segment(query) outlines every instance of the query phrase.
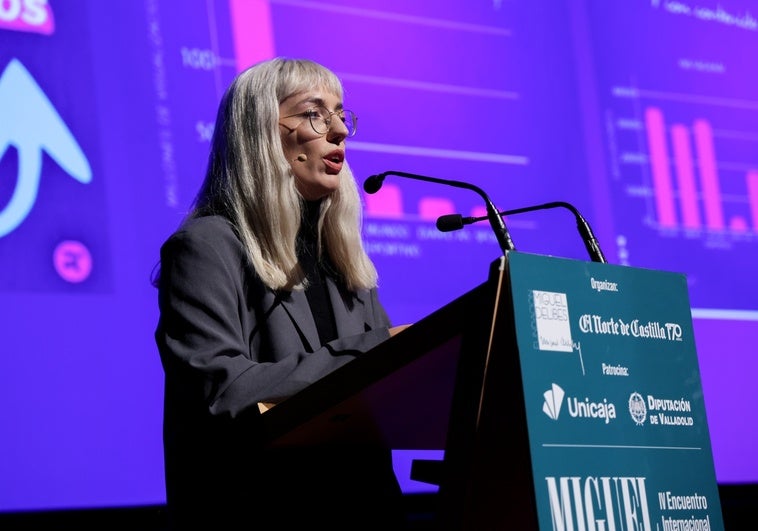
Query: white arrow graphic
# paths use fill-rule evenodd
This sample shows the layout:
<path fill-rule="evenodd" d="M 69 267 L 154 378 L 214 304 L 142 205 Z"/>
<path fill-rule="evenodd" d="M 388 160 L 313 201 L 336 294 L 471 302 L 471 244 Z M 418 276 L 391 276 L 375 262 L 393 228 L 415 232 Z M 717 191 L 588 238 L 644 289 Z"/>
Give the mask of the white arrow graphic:
<path fill-rule="evenodd" d="M 18 174 L 16 186 L 8 203 L 0 213 L 0 238 L 11 232 L 22 223 L 32 209 L 37 196 L 40 182 L 43 151 L 48 153 L 70 176 L 82 183 L 90 183 L 92 176 L 90 165 L 77 142 L 45 94 L 25 67 L 17 60 L 13 58 L 0 76 L 0 160 L 11 145 L 16 147 L 18 154 Z"/>

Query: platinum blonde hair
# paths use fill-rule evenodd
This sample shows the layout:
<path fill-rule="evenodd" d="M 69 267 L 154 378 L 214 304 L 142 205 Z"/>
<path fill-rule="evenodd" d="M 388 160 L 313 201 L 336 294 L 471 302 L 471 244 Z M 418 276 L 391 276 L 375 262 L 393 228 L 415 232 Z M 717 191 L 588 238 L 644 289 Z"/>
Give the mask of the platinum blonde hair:
<path fill-rule="evenodd" d="M 257 274 L 265 285 L 274 290 L 303 289 L 305 280 L 296 255 L 296 239 L 301 221 L 303 200 L 296 188 L 296 182 L 289 163 L 285 158 L 278 124 L 280 103 L 292 95 L 317 87 L 343 98 L 342 84 L 334 73 L 313 61 L 298 59 L 276 58 L 255 65 L 240 73 L 229 86 L 219 106 L 206 175 L 188 218 L 217 214 L 226 217 L 234 227 Z M 361 237 L 362 219 L 361 201 L 354 177 L 346 162 L 341 171 L 339 188 L 322 200 L 318 224 L 319 248 L 325 250 L 346 287 L 351 290 L 377 287 L 377 271 L 365 251 Z"/>

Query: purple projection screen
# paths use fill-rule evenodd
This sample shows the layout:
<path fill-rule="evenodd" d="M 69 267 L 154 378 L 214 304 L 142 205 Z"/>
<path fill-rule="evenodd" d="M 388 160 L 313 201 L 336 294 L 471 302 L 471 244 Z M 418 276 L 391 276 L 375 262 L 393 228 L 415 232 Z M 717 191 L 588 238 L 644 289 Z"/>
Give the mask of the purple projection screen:
<path fill-rule="evenodd" d="M 718 482 L 758 483 L 758 419 L 746 396 L 758 367 L 758 284 L 750 274 L 758 259 L 758 75 L 753 65 L 758 51 L 758 24 L 749 1 L 452 0 L 448 2 L 409 2 L 405 0 L 1 0 L 0 9 L 0 291 L 2 295 L 0 355 L 4 369 L 0 415 L 0 511 L 145 505 L 164 503 L 161 427 L 163 379 L 153 333 L 157 319 L 157 294 L 149 280 L 162 242 L 177 226 L 202 180 L 218 99 L 235 74 L 256 61 L 277 55 L 312 58 L 337 72 L 345 85 L 345 104 L 360 117 L 359 133 L 347 143 L 348 160 L 360 184 L 371 174 L 394 170 L 468 182 L 484 189 L 501 211 L 558 200 L 571 203 L 589 220 L 610 263 L 684 273 L 688 278 L 700 366 Z M 380 192 L 364 196 L 364 236 L 380 273 L 381 296 L 395 324 L 417 321 L 482 282 L 500 247 L 486 222 L 443 234 L 434 227 L 439 214 L 482 215 L 484 203 L 473 191 L 388 176 Z M 570 212 L 557 209 L 508 216 L 506 222 L 518 251 L 589 260 Z M 429 489 L 409 479 L 409 459 L 420 454 L 397 449 L 397 471 L 406 492 Z"/>

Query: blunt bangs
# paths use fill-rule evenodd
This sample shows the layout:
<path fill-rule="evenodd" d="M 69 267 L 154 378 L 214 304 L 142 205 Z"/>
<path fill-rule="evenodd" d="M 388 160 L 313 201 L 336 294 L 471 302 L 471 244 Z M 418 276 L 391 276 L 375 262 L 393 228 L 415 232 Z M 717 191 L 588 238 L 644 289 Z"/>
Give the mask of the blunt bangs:
<path fill-rule="evenodd" d="M 282 63 L 280 77 L 277 89 L 277 98 L 280 103 L 292 95 L 309 90 L 315 87 L 319 87 L 343 99 L 343 93 L 342 84 L 335 74 L 317 63 L 307 60 L 286 60 Z"/>

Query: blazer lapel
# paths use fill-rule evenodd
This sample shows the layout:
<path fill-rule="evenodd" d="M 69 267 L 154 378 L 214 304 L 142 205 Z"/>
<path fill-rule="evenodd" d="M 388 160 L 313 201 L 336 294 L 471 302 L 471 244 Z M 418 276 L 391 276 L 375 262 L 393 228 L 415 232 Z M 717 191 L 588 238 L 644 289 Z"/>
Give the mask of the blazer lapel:
<path fill-rule="evenodd" d="M 335 282 L 327 277 L 327 287 L 334 314 L 337 332 L 340 337 L 358 334 L 365 331 L 364 303 L 359 297 L 348 294 L 344 296 Z M 292 321 L 307 349 L 312 352 L 321 344 L 305 292 L 300 290 L 283 294 L 280 299 L 283 307 Z"/>
<path fill-rule="evenodd" d="M 314 319 L 313 318 L 305 292 L 301 290 L 294 290 L 282 296 L 281 301 L 283 307 L 290 317 L 302 340 L 308 350 L 312 352 L 316 349 L 320 342 Z"/>
<path fill-rule="evenodd" d="M 343 295 L 337 285 L 331 278 L 327 278 L 327 286 L 329 295 L 334 313 L 338 337 L 347 336 L 365 332 L 365 327 L 363 307 L 363 301 L 357 297 L 349 294 Z"/>

